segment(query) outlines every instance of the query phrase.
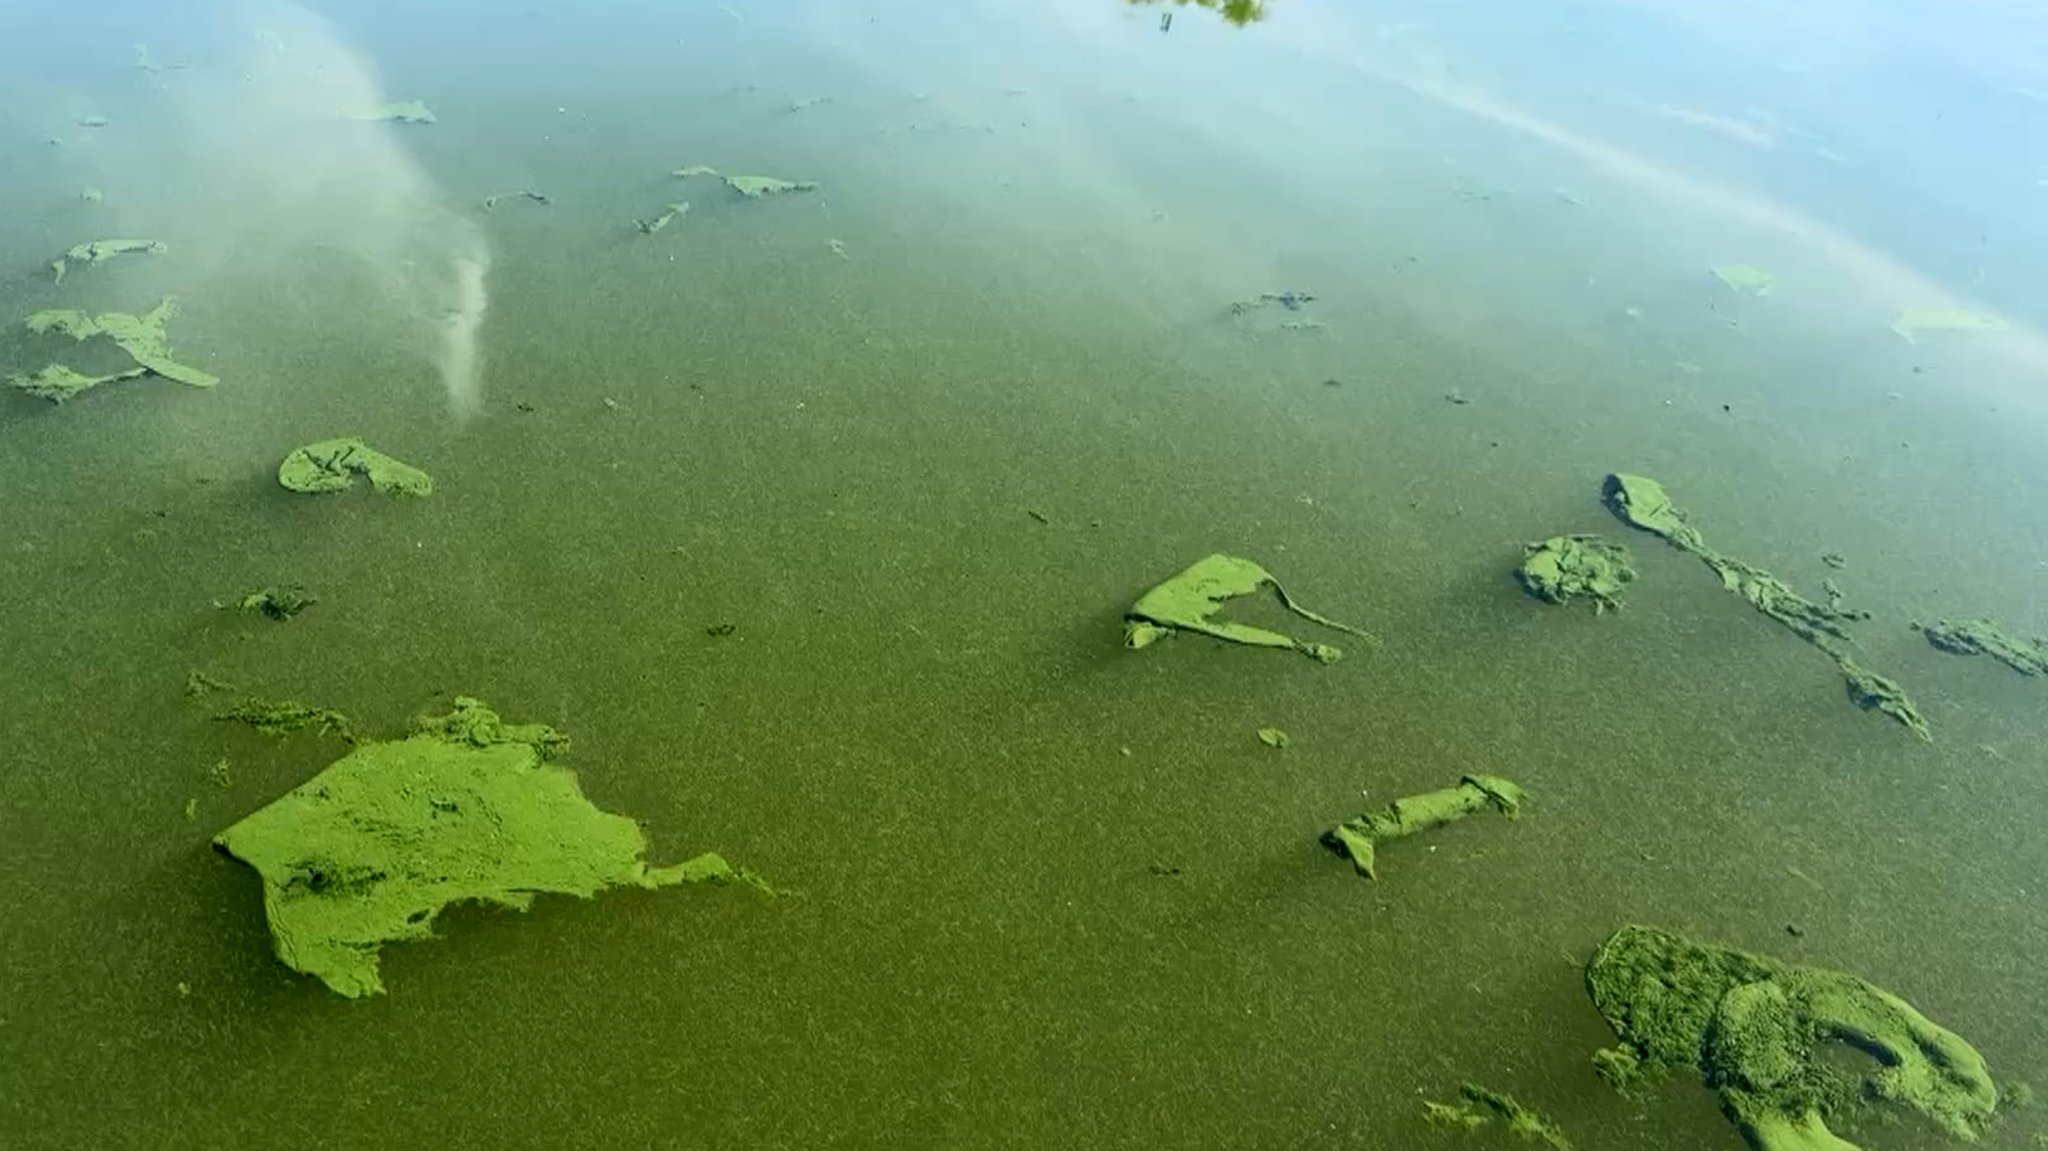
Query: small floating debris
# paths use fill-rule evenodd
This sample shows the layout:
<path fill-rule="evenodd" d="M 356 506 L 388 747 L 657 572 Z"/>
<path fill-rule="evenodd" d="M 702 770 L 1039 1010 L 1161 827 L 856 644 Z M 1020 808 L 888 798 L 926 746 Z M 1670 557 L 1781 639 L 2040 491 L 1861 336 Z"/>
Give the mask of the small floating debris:
<path fill-rule="evenodd" d="M 651 235 L 659 232 L 684 215 L 688 213 L 691 207 L 690 203 L 686 201 L 667 204 L 660 213 L 649 219 L 634 219 L 633 224 L 643 235 Z"/>
<path fill-rule="evenodd" d="M 819 185 L 811 181 L 797 181 L 761 175 L 726 175 L 713 168 L 702 165 L 693 165 L 675 170 L 672 175 L 677 178 L 708 176 L 720 179 L 729 187 L 748 199 L 758 199 L 801 192 L 815 191 Z"/>
<path fill-rule="evenodd" d="M 1763 268 L 1745 264 L 1715 265 L 1711 270 L 1714 276 L 1732 290 L 1757 296 L 1765 296 L 1772 292 L 1778 281 L 1777 275 Z"/>
<path fill-rule="evenodd" d="M 842 259 L 851 260 L 846 246 L 843 241 L 836 239 L 828 239 L 826 242 L 829 250 L 835 255 Z"/>
<path fill-rule="evenodd" d="M 1517 820 L 1525 796 L 1520 787 L 1505 778 L 1488 775 L 1468 775 L 1456 786 L 1397 799 L 1383 808 L 1346 821 L 1324 833 L 1322 843 L 1350 860 L 1360 876 L 1377 879 L 1376 846 L 1441 827 L 1482 811 L 1494 810 Z"/>
<path fill-rule="evenodd" d="M 1257 734 L 1259 741 L 1268 747 L 1276 749 L 1285 749 L 1291 746 L 1291 737 L 1286 731 L 1273 727 L 1266 727 L 1258 730 Z"/>
<path fill-rule="evenodd" d="M 1917 344 L 1919 336 L 1924 333 L 1943 332 L 1981 332 L 2006 330 L 2010 325 L 2004 318 L 1990 314 L 1950 308 L 1913 308 L 1902 310 L 1889 329 L 1911 344 Z"/>
<path fill-rule="evenodd" d="M 1342 658 L 1342 650 L 1332 646 L 1298 640 L 1283 634 L 1248 625 L 1214 620 L 1226 601 L 1270 588 L 1286 609 L 1315 623 L 1377 643 L 1377 639 L 1369 633 L 1307 610 L 1292 599 L 1271 573 L 1251 560 L 1216 553 L 1203 559 L 1143 595 L 1124 615 L 1125 647 L 1139 649 L 1177 631 L 1187 631 L 1238 644 L 1294 650 L 1326 664 Z"/>
<path fill-rule="evenodd" d="M 357 476 L 367 477 L 376 492 L 421 496 L 432 494 L 432 480 L 424 471 L 370 448 L 358 437 L 339 437 L 302 446 L 289 453 L 278 467 L 279 484 L 290 491 L 313 494 L 344 491 L 353 485 Z"/>
<path fill-rule="evenodd" d="M 160 241 L 151 239 L 102 239 L 74 245 L 51 264 L 55 282 L 62 283 L 70 265 L 96 265 L 123 254 L 140 254 L 161 255 L 168 251 L 167 245 Z"/>
<path fill-rule="evenodd" d="M 1277 292 L 1264 292 L 1250 299 L 1232 302 L 1229 309 L 1232 315 L 1242 315 L 1272 305 L 1278 305 L 1288 311 L 1301 311 L 1307 304 L 1315 301 L 1317 297 L 1313 292 L 1294 290 Z"/>
<path fill-rule="evenodd" d="M 105 128 L 111 124 L 108 117 L 101 115 L 87 115 L 79 118 L 76 122 L 80 128 L 95 129 Z"/>
<path fill-rule="evenodd" d="M 78 197 L 81 202 L 87 204 L 99 204 L 104 202 L 105 197 L 103 191 L 96 187 L 88 187 L 81 190 Z"/>
<path fill-rule="evenodd" d="M 2022 675 L 2031 676 L 2048 674 L 2048 642 L 2038 639 L 2022 639 L 2012 636 L 1993 620 L 1980 618 L 1952 623 L 1944 619 L 1932 624 L 1912 624 L 1937 650 L 1960 655 L 1989 655 Z"/>
<path fill-rule="evenodd" d="M 150 47 L 146 44 L 137 43 L 134 47 L 134 69 L 148 73 L 157 73 L 184 69 L 189 66 L 184 62 L 158 63 L 153 59 Z"/>
<path fill-rule="evenodd" d="M 814 96 L 791 101 L 783 109 L 784 114 L 791 114 L 798 113 L 823 104 L 831 102 L 832 96 Z"/>
<path fill-rule="evenodd" d="M 482 206 L 485 211 L 494 211 L 500 202 L 510 199 L 521 199 L 542 205 L 549 205 L 553 202 L 550 197 L 540 192 L 532 190 L 521 190 L 514 192 L 489 195 L 483 199 Z"/>
<path fill-rule="evenodd" d="M 347 113 L 351 119 L 364 122 L 389 122 L 407 124 L 431 124 L 438 121 L 435 115 L 420 99 L 406 102 L 385 103 Z"/>
<path fill-rule="evenodd" d="M 1597 615 L 1620 607 L 1620 593 L 1637 577 L 1627 546 L 1592 534 L 1560 535 L 1525 545 L 1525 557 L 1514 574 L 1529 594 L 1553 604 L 1565 604 L 1582 596 L 1591 600 Z"/>
<path fill-rule="evenodd" d="M 236 600 L 236 606 L 243 610 L 257 611 L 269 619 L 279 622 L 288 621 L 319 600 L 297 583 L 267 587 L 246 593 Z"/>

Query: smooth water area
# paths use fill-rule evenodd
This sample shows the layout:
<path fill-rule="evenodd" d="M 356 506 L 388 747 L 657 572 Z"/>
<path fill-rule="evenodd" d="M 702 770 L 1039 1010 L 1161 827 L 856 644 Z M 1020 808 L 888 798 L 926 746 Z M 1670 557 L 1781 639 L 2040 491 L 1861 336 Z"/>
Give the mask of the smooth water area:
<path fill-rule="evenodd" d="M 1555 1117 L 1580 1149 L 1744 1145 L 1696 1082 L 1619 1097 L 1587 1059 L 1613 1035 L 1588 1001 L 1579 966 L 1609 931 L 1636 921 L 1866 976 L 1971 1039 L 2002 1080 L 2043 1082 L 2048 684 L 1931 648 L 1910 623 L 1990 615 L 2019 635 L 2047 634 L 2048 66 L 2048 19 L 2018 5 L 1549 3 L 1270 1 L 1260 22 L 1112 0 L 520 4 L 26 4 L 0 5 L 0 372 L 120 367 L 14 321 L 45 307 L 138 313 L 175 294 L 171 346 L 220 385 L 124 380 L 57 406 L 9 391 L 0 415 L 0 1147 L 1439 1148 L 1512 1144 L 1426 1125 L 1419 1105 L 1477 1079 Z M 442 915 L 438 940 L 384 949 L 385 996 L 348 1002 L 272 957 L 257 879 L 208 841 L 345 753 L 338 740 L 218 724 L 182 688 L 194 668 L 265 695 L 336 707 L 379 736 L 462 693 L 568 732 L 585 794 L 645 822 L 658 862 L 714 849 L 796 892 L 626 891 Z M 1713 544 L 1815 595 L 1828 578 L 1864 609 L 1859 659 L 1905 685 L 1935 731 L 1932 745 L 1848 701 L 1833 664 L 1599 502 L 1607 472 L 1657 476 Z M 1120 616 L 1143 591 L 1212 551 L 1257 557 L 1310 607 L 1378 634 L 1334 665 L 1186 637 L 1126 651 Z M 1333 822 L 1475 771 L 1513 777 L 1530 806 L 1390 847 L 1369 883 L 1316 842 Z M 1618 614 L 1540 604 L 1513 581 L 1523 543 L 1567 531 L 1625 540 L 1641 573 Z M 350 434 L 433 473 L 430 498 L 286 493 L 275 467 L 295 445 Z M 287 581 L 320 599 L 288 624 L 215 605 Z M 818 184 L 758 201 L 674 170 L 697 164 Z M 152 237 L 168 249 L 50 273 L 71 244 Z M 1888 331 L 1910 308 L 2000 317 L 1995 331 Z M 1851 1134 L 1886 1149 L 1945 1145 L 1913 1122 Z M 417 98 L 435 123 L 363 122 L 348 113 Z M 2043 1120 L 2019 1110 L 1983 1146 L 2028 1147 Z M 1776 277 L 1757 295 L 1713 273 L 1740 264 Z M 1311 291 L 1301 308 L 1232 303 Z"/>

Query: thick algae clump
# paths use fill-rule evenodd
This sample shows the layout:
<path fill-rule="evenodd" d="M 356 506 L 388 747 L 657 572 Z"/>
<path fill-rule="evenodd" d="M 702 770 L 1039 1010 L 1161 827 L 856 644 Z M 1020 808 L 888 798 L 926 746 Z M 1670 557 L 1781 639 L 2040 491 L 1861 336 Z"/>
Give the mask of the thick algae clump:
<path fill-rule="evenodd" d="M 1944 652 L 1961 655 L 1988 654 L 2022 675 L 2035 676 L 2048 673 L 2048 644 L 2040 640 L 2014 637 L 1991 619 L 1975 619 L 1952 623 L 1944 619 L 1932 624 L 1914 624 L 1915 629 L 1921 632 L 1932 646 Z"/>
<path fill-rule="evenodd" d="M 1905 726 L 1923 741 L 1931 741 L 1931 729 L 1898 684 L 1853 660 L 1849 648 L 1852 639 L 1844 625 L 1870 618 L 1868 612 L 1843 608 L 1834 600 L 1825 605 L 1813 602 L 1767 571 L 1714 550 L 1656 480 L 1641 476 L 1615 472 L 1605 479 L 1602 498 L 1616 515 L 1633 526 L 1652 533 L 1702 561 L 1716 573 L 1725 589 L 1742 596 L 1756 609 L 1830 656 L 1842 674 L 1850 697 L 1859 707 L 1881 711 Z"/>
<path fill-rule="evenodd" d="M 1759 1151 L 1856 1151 L 1827 1128 L 1828 1120 L 1875 1101 L 1898 1104 L 1919 1112 L 1958 1139 L 1973 1140 L 1995 1111 L 1999 1093 L 1976 1049 L 1890 993 L 1843 972 L 1790 965 L 1769 957 L 1691 941 L 1654 928 L 1628 925 L 1603 942 L 1585 971 L 1589 993 L 1622 1042 L 1595 1057 L 1596 1069 L 1618 1088 L 1677 1068 L 1695 1071 L 1720 1094 L 1724 1109 Z M 1867 1060 L 1843 1058 L 1860 1052 Z"/>
<path fill-rule="evenodd" d="M 1515 573 L 1527 592 L 1553 604 L 1564 604 L 1581 597 L 1591 599 L 1597 614 L 1620 606 L 1620 593 L 1637 577 L 1627 547 L 1594 534 L 1559 535 L 1525 546 L 1525 559 Z"/>
<path fill-rule="evenodd" d="M 1142 648 L 1175 631 L 1188 631 L 1239 644 L 1295 650 L 1327 664 L 1342 657 L 1341 650 L 1333 646 L 1298 640 L 1283 634 L 1248 625 L 1220 621 L 1213 618 L 1228 600 L 1252 594 L 1270 587 L 1288 610 L 1320 625 L 1361 637 L 1369 643 L 1377 643 L 1372 634 L 1320 615 L 1299 605 L 1267 570 L 1251 560 L 1220 554 L 1208 556 L 1143 595 L 1125 614 L 1125 644 L 1132 649 Z"/>
<path fill-rule="evenodd" d="M 596 809 L 580 792 L 574 773 L 546 761 L 564 738 L 542 725 L 506 725 L 480 701 L 458 697 L 454 714 L 422 720 L 408 739 L 364 744 L 288 794 L 225 830 L 213 841 L 220 850 L 252 866 L 263 879 L 265 908 L 278 958 L 350 998 L 381 992 L 378 951 L 387 943 L 431 938 L 433 919 L 449 904 L 474 900 L 524 911 L 541 892 L 586 896 L 616 885 L 654 888 L 689 882 L 756 881 L 711 852 L 671 867 L 651 868 L 641 859 L 647 842 L 634 819 Z"/>
<path fill-rule="evenodd" d="M 376 491 L 423 496 L 431 494 L 433 482 L 426 472 L 368 447 L 357 437 L 341 437 L 298 447 L 280 463 L 278 477 L 280 485 L 295 492 L 322 493 L 342 491 L 352 486 L 358 474 L 367 477 Z"/>

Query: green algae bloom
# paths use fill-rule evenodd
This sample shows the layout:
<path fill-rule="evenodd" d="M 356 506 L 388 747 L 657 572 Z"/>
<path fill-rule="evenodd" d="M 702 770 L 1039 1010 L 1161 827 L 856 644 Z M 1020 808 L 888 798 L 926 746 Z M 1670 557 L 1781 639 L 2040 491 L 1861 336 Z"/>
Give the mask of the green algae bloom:
<path fill-rule="evenodd" d="M 819 186 L 813 181 L 798 181 L 759 175 L 727 175 L 705 165 L 692 165 L 674 170 L 672 175 L 677 178 L 707 176 L 720 179 L 729 187 L 747 199 L 754 200 L 793 193 L 815 191 Z"/>
<path fill-rule="evenodd" d="M 1369 879 L 1377 879 L 1376 851 L 1379 845 L 1447 825 L 1479 812 L 1493 810 L 1517 820 L 1524 800 L 1523 790 L 1509 779 L 1487 775 L 1468 775 L 1456 786 L 1398 799 L 1382 808 L 1341 823 L 1321 836 L 1325 846 L 1349 859 L 1358 873 Z"/>
<path fill-rule="evenodd" d="M 1675 1071 L 1692 1071 L 1719 1093 L 1725 1111 L 1759 1151 L 1857 1151 L 1827 1128 L 1827 1121 L 1882 1102 L 1917 1111 L 1954 1138 L 1973 1141 L 1993 1115 L 2000 1095 L 1978 1052 L 1960 1037 L 1932 1022 L 1902 999 L 1848 973 L 1791 965 L 1770 957 L 1692 941 L 1656 928 L 1634 925 L 1619 929 L 1602 944 L 1586 968 L 1586 984 L 1596 1007 L 1618 1035 L 1620 1045 L 1595 1057 L 1596 1071 L 1620 1089 Z M 1853 1061 L 1834 1057 L 1849 1052 L 1868 1057 Z"/>
<path fill-rule="evenodd" d="M 1637 577 L 1627 547 L 1592 534 L 1554 536 L 1539 542 L 1525 545 L 1524 561 L 1516 570 L 1517 581 L 1531 594 L 1550 603 L 1563 604 L 1580 597 L 1590 599 L 1597 615 L 1620 607 L 1620 593 Z"/>
<path fill-rule="evenodd" d="M 1320 615 L 1299 605 L 1267 570 L 1251 560 L 1220 554 L 1208 556 L 1143 595 L 1125 614 L 1125 646 L 1140 649 L 1175 631 L 1188 631 L 1239 644 L 1294 650 L 1328 664 L 1343 656 L 1337 647 L 1300 640 L 1261 628 L 1213 619 L 1226 601 L 1271 588 L 1286 609 L 1322 626 L 1361 637 L 1371 644 L 1379 642 L 1369 633 Z"/>
<path fill-rule="evenodd" d="M 287 455 L 279 466 L 278 479 L 281 486 L 296 492 L 317 494 L 343 491 L 352 486 L 358 474 L 367 478 L 377 492 L 422 496 L 432 494 L 432 479 L 424 471 L 370 448 L 356 437 L 340 437 L 302 446 Z"/>
<path fill-rule="evenodd" d="M 431 124 L 437 122 L 435 114 L 420 100 L 385 103 L 349 113 L 351 119 L 368 122 L 391 122 L 407 124 Z"/>
<path fill-rule="evenodd" d="M 98 265 L 122 254 L 144 254 L 159 255 L 168 251 L 167 245 L 160 241 L 151 239 L 102 239 L 74 245 L 65 252 L 63 256 L 51 262 L 55 282 L 60 284 L 73 264 L 88 266 Z M 88 189 L 84 199 L 95 204 L 100 201 L 91 197 L 97 194 L 95 189 Z"/>
<path fill-rule="evenodd" d="M 96 316 L 76 309 L 41 310 L 28 317 L 25 325 L 31 334 L 63 334 L 79 342 L 104 336 L 125 352 L 137 365 L 136 369 L 96 377 L 82 375 L 61 365 L 53 365 L 32 376 L 13 376 L 9 383 L 17 389 L 58 403 L 99 384 L 153 374 L 195 387 L 210 388 L 219 382 L 215 376 L 172 360 L 165 327 L 178 312 L 176 297 L 166 297 L 146 314 L 104 313 Z"/>
<path fill-rule="evenodd" d="M 1767 571 L 1714 550 L 1655 479 L 1614 472 L 1604 482 L 1603 499 L 1616 516 L 1636 527 L 1660 536 L 1675 547 L 1699 559 L 1716 573 L 1724 588 L 1745 598 L 1753 607 L 1830 656 L 1843 676 L 1851 700 L 1862 708 L 1880 711 L 1896 720 L 1923 741 L 1932 741 L 1931 728 L 1898 684 L 1853 660 L 1845 624 L 1869 619 L 1869 612 L 1843 608 L 1834 596 L 1826 606 L 1807 599 Z"/>
<path fill-rule="evenodd" d="M 1726 264 L 1714 266 L 1711 270 L 1714 276 L 1733 291 L 1758 296 L 1765 296 L 1773 291 L 1778 281 L 1777 275 L 1765 269 L 1747 264 Z"/>
<path fill-rule="evenodd" d="M 645 863 L 646 839 L 634 819 L 600 810 L 583 796 L 573 773 L 548 761 L 565 740 L 545 725 L 507 725 L 481 701 L 460 696 L 451 715 L 424 718 L 405 739 L 365 743 L 281 798 L 219 833 L 214 845 L 259 873 L 275 951 L 280 961 L 350 998 L 380 993 L 379 954 L 386 943 L 430 939 L 435 918 L 448 905 L 471 901 L 526 911 L 540 893 L 590 896 L 611 887 L 657 888 L 687 883 L 767 885 L 710 852 L 665 868 Z"/>
<path fill-rule="evenodd" d="M 2022 675 L 2033 676 L 2048 673 L 2048 644 L 2038 639 L 2027 640 L 2012 636 L 1990 619 L 1975 619 L 1952 623 L 1944 619 L 1930 625 L 1913 624 L 1937 650 L 1960 655 L 1990 655 Z"/>

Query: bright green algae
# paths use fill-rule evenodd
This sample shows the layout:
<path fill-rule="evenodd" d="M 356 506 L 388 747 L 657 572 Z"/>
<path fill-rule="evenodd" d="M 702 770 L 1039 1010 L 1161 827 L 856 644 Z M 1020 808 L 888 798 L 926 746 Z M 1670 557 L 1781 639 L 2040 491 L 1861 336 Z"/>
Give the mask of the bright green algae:
<path fill-rule="evenodd" d="M 645 864 L 646 839 L 634 819 L 600 810 L 583 797 L 573 772 L 548 762 L 568 741 L 546 725 L 507 725 L 481 701 L 461 696 L 450 715 L 421 718 L 407 739 L 364 743 L 296 789 L 220 833 L 215 847 L 253 867 L 262 878 L 265 909 L 278 959 L 350 998 L 383 992 L 378 956 L 384 944 L 432 938 L 434 918 L 449 904 L 476 901 L 525 911 L 539 893 L 562 893 L 588 898 L 611 886 L 656 888 L 680 884 L 747 882 L 766 891 L 765 884 L 711 852 L 665 868 Z"/>
<path fill-rule="evenodd" d="M 1553 604 L 1564 604 L 1579 598 L 1591 599 L 1597 614 L 1620 607 L 1620 593 L 1637 577 L 1627 547 L 1595 534 L 1558 535 L 1526 546 L 1523 563 L 1516 570 L 1517 579 L 1529 593 Z"/>
<path fill-rule="evenodd" d="M 1376 846 L 1447 825 L 1479 812 L 1492 809 L 1517 820 L 1525 797 L 1521 788 L 1510 780 L 1493 775 L 1468 775 L 1456 786 L 1400 798 L 1382 808 L 1348 820 L 1325 832 L 1321 840 L 1328 848 L 1348 858 L 1360 875 L 1377 880 Z"/>
<path fill-rule="evenodd" d="M 145 314 L 105 313 L 96 316 L 76 309 L 41 310 L 27 318 L 26 327 L 33 334 L 60 333 L 80 342 L 103 336 L 126 352 L 138 368 L 97 377 L 83 375 L 61 365 L 52 365 L 32 376 L 14 376 L 9 381 L 15 388 L 58 403 L 99 384 L 153 374 L 195 387 L 210 388 L 219 382 L 216 376 L 173 360 L 165 327 L 178 311 L 176 297 L 164 297 L 154 309 Z"/>
<path fill-rule="evenodd" d="M 1378 642 L 1371 634 L 1312 612 L 1293 600 L 1270 572 L 1249 559 L 1214 553 L 1144 594 L 1125 614 L 1125 646 L 1140 649 L 1173 632 L 1188 631 L 1239 644 L 1294 650 L 1327 664 L 1341 658 L 1343 652 L 1334 646 L 1298 640 L 1283 634 L 1249 625 L 1220 621 L 1213 618 L 1227 601 L 1270 588 L 1289 611 L 1320 625 L 1361 637 L 1371 645 Z"/>
<path fill-rule="evenodd" d="M 1595 1055 L 1596 1070 L 1620 1089 L 1674 1070 L 1693 1070 L 1719 1093 L 1724 1109 L 1759 1151 L 1855 1151 L 1855 1146 L 1828 1131 L 1827 1121 L 1879 1101 L 1915 1110 L 1958 1139 L 1973 1140 L 1995 1112 L 1999 1093 L 1976 1049 L 1893 994 L 1840 971 L 1791 965 L 1770 957 L 1696 942 L 1659 929 L 1631 924 L 1604 941 L 1586 969 L 1586 984 L 1595 1005 L 1621 1042 Z M 1856 1051 L 1869 1058 L 1854 1062 L 1833 1056 Z"/>
<path fill-rule="evenodd" d="M 424 471 L 370 448 L 358 437 L 339 437 L 302 446 L 289 453 L 279 465 L 278 479 L 281 486 L 296 492 L 316 494 L 343 491 L 352 486 L 359 475 L 367 478 L 377 492 L 424 496 L 432 493 L 432 479 Z"/>
<path fill-rule="evenodd" d="M 1924 741 L 1932 741 L 1931 729 L 1897 683 L 1859 664 L 1848 652 L 1852 639 L 1843 625 L 1870 618 L 1868 612 L 1814 603 L 1766 571 L 1713 550 L 1655 479 L 1617 472 L 1606 477 L 1602 497 L 1614 514 L 1633 526 L 1663 537 L 1668 543 L 1696 557 L 1713 569 L 1726 589 L 1747 599 L 1754 607 L 1831 657 L 1844 677 L 1850 698 L 1860 707 L 1886 713 Z"/>

